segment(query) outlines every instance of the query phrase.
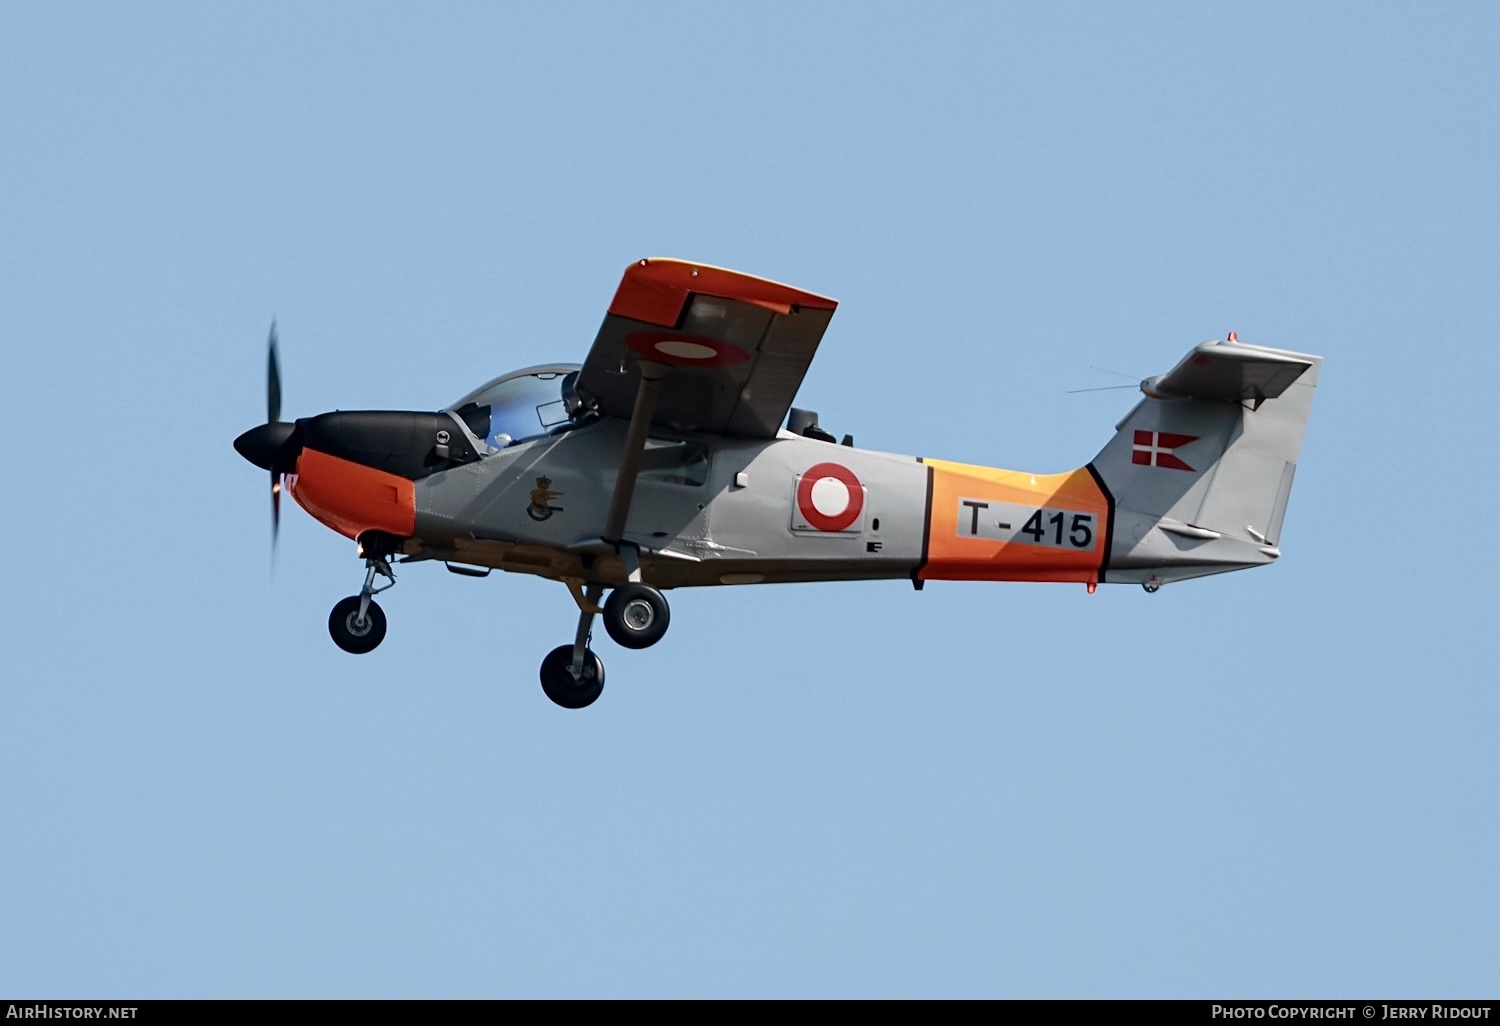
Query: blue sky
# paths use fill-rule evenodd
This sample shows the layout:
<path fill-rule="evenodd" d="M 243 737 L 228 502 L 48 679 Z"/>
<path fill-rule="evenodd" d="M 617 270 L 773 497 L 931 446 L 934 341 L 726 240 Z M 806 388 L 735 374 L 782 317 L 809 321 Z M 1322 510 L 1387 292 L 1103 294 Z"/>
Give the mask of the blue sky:
<path fill-rule="evenodd" d="M 0 8 L 0 318 L 7 373 L 0 419 L 8 548 L 0 606 L 0 993 L 47 996 L 1494 996 L 1500 941 L 1493 446 L 1500 16 L 1492 5 L 520 5 L 9 3 Z M 1086 463 L 1133 400 L 1129 390 L 1066 394 L 1168 369 L 1193 344 L 1226 334 L 1327 357 L 1276 566 L 1163 589 L 884 583 L 680 591 L 666 642 L 635 654 L 604 642 L 607 692 L 582 715 L 554 709 L 536 685 L 540 656 L 572 635 L 573 605 L 558 585 L 511 576 L 476 581 L 413 565 L 385 601 L 392 631 L 378 653 L 349 658 L 326 637 L 326 611 L 362 577 L 352 546 L 291 507 L 271 575 L 265 481 L 229 444 L 263 416 L 264 331 L 279 316 L 287 416 L 351 407 L 436 408 L 514 366 L 583 358 L 624 265 L 645 254 L 688 257 L 787 281 L 842 301 L 798 402 L 864 446 L 1050 473 Z"/>

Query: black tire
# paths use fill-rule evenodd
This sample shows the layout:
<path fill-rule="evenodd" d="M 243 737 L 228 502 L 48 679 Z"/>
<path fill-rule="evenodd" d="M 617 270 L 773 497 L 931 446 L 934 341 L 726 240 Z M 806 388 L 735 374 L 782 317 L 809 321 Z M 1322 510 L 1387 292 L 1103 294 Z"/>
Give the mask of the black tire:
<path fill-rule="evenodd" d="M 658 642 L 667 631 L 670 620 L 669 606 L 661 592 L 649 585 L 630 583 L 613 590 L 605 603 L 603 617 L 607 632 L 616 643 L 628 649 L 644 649 Z"/>
<path fill-rule="evenodd" d="M 358 623 L 360 600 L 359 596 L 351 596 L 340 601 L 334 606 L 329 618 L 329 631 L 334 643 L 343 650 L 352 654 L 362 654 L 370 652 L 380 644 L 386 634 L 387 622 L 385 615 L 377 603 L 373 600 L 369 603 L 364 624 Z"/>
<path fill-rule="evenodd" d="M 586 648 L 582 679 L 575 679 L 571 671 L 573 644 L 558 646 L 546 656 L 540 667 L 540 678 L 543 689 L 548 698 L 563 708 L 580 709 L 592 704 L 601 694 L 604 684 L 604 666 L 598 656 Z"/>

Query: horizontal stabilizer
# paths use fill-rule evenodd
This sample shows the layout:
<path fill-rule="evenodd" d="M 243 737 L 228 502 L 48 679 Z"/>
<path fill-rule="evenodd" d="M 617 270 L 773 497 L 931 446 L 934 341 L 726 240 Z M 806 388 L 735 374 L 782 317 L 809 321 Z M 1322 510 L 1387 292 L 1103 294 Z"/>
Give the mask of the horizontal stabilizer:
<path fill-rule="evenodd" d="M 1145 381 L 1142 388 L 1149 396 L 1166 399 L 1184 398 L 1258 402 L 1281 396 L 1312 364 L 1304 355 L 1232 342 L 1207 342 L 1197 347 L 1168 373 Z"/>

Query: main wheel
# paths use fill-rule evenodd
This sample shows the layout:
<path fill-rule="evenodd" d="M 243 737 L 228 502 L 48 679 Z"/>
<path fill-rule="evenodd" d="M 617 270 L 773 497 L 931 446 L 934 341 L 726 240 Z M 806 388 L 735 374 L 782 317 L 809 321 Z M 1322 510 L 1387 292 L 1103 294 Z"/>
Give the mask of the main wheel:
<path fill-rule="evenodd" d="M 354 654 L 363 654 L 371 651 L 379 645 L 385 636 L 387 628 L 386 617 L 377 603 L 370 601 L 363 622 L 359 617 L 360 597 L 352 596 L 340 601 L 334 606 L 329 618 L 329 632 L 336 645 L 345 651 Z"/>
<path fill-rule="evenodd" d="M 613 590 L 605 603 L 603 617 L 607 632 L 617 644 L 630 649 L 643 649 L 653 645 L 663 637 L 669 625 L 670 617 L 668 604 L 661 592 L 646 584 L 630 583 Z"/>
<path fill-rule="evenodd" d="M 540 667 L 540 678 L 543 689 L 548 698 L 561 707 L 571 709 L 583 708 L 593 703 L 601 694 L 605 677 L 604 666 L 598 656 L 586 648 L 581 678 L 575 678 L 571 669 L 574 645 L 569 644 L 557 647 L 546 656 Z"/>

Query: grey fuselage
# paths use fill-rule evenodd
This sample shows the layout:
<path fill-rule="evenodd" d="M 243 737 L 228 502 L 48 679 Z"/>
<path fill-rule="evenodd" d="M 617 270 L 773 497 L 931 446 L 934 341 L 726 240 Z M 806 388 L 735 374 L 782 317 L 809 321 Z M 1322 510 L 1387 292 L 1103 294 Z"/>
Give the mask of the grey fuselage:
<path fill-rule="evenodd" d="M 914 457 L 862 450 L 782 432 L 774 439 L 734 439 L 720 435 L 652 429 L 622 540 L 639 548 L 643 579 L 662 588 L 696 585 L 912 577 L 923 560 L 929 470 Z M 625 421 L 607 417 L 581 427 L 517 444 L 472 463 L 442 471 L 415 482 L 415 534 L 402 549 L 409 555 L 608 585 L 624 583 L 627 571 L 614 546 L 602 537 L 625 438 Z M 807 523 L 796 502 L 799 475 L 821 463 L 835 463 L 853 473 L 862 487 L 860 515 L 843 530 L 820 530 Z"/>

